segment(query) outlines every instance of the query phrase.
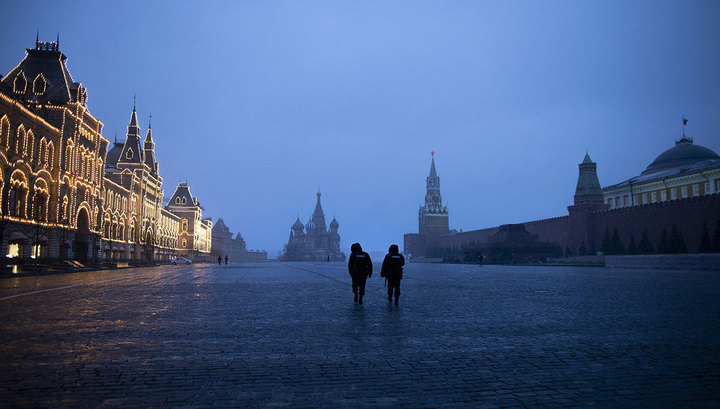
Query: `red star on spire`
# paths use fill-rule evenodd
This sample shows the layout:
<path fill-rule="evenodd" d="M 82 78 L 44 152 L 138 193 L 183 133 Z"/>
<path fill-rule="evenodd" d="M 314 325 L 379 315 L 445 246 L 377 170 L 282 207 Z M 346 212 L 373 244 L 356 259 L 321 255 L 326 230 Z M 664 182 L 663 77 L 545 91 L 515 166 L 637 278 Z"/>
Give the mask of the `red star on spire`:
<path fill-rule="evenodd" d="M 431 156 L 434 156 L 434 151 L 431 151 Z"/>

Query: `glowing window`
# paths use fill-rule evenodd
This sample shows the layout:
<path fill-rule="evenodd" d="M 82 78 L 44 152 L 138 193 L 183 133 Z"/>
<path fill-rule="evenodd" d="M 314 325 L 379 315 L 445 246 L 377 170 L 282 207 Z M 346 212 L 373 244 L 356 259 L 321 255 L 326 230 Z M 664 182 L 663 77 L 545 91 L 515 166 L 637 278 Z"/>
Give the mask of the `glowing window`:
<path fill-rule="evenodd" d="M 41 95 L 45 93 L 46 87 L 46 82 L 42 74 L 42 73 L 37 76 L 33 82 L 33 92 L 37 95 Z"/>
<path fill-rule="evenodd" d="M 25 92 L 27 88 L 27 80 L 23 72 L 21 71 L 22 72 L 18 73 L 14 81 L 14 92 L 17 93 L 25 93 Z"/>

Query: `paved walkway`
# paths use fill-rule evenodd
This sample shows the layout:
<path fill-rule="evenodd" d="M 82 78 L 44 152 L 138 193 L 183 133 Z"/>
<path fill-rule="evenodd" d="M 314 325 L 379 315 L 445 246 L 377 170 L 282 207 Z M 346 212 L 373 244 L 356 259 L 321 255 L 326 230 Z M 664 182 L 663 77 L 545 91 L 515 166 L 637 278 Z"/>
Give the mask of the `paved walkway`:
<path fill-rule="evenodd" d="M 399 308 L 388 304 L 379 274 L 369 280 L 365 305 L 353 305 L 349 277 L 342 263 L 268 263 L 255 264 L 172 266 L 35 277 L 0 279 L 0 407 L 352 407 L 482 407 L 718 407 L 720 403 L 720 272 L 630 271 L 597 268 L 407 265 Z"/>

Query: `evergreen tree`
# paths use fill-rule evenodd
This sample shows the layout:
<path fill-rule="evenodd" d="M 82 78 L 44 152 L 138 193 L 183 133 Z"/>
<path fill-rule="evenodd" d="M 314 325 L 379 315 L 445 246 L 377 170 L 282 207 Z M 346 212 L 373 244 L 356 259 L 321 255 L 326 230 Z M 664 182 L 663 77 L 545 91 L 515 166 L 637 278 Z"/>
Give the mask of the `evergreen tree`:
<path fill-rule="evenodd" d="M 668 254 L 670 249 L 669 248 L 669 241 L 668 236 L 666 230 L 663 229 L 661 235 L 660 241 L 659 241 L 657 253 L 660 254 Z"/>
<path fill-rule="evenodd" d="M 565 258 L 572 257 L 572 253 L 569 247 L 566 247 L 564 255 Z"/>
<path fill-rule="evenodd" d="M 669 253 L 675 254 L 682 253 L 687 253 L 687 249 L 683 239 L 682 234 L 680 230 L 675 223 L 673 225 L 671 233 L 669 240 Z"/>
<path fill-rule="evenodd" d="M 578 252 L 580 256 L 584 256 L 587 255 L 587 250 L 585 246 L 585 242 L 583 240 L 580 246 Z"/>
<path fill-rule="evenodd" d="M 638 253 L 641 254 L 653 254 L 654 250 L 652 245 L 648 237 L 647 230 L 645 229 L 642 233 L 640 243 L 638 249 Z"/>
<path fill-rule="evenodd" d="M 610 244 L 610 248 L 611 254 L 619 255 L 621 254 L 625 254 L 625 249 L 623 244 L 619 237 L 619 234 L 617 229 L 615 226 L 612 238 Z"/>
<path fill-rule="evenodd" d="M 635 242 L 633 233 L 631 235 L 630 240 L 628 245 L 627 252 L 625 253 L 632 255 L 639 254 L 639 250 Z"/>
<path fill-rule="evenodd" d="M 710 253 L 713 251 L 713 247 L 710 238 L 708 230 L 707 223 L 703 223 L 703 232 L 701 237 L 701 241 L 700 245 L 698 249 L 698 253 Z"/>
<path fill-rule="evenodd" d="M 611 238 L 609 233 L 609 229 L 610 228 L 606 227 L 606 230 L 604 238 L 603 238 L 600 251 L 604 253 L 605 254 L 611 254 L 612 248 Z"/>
<path fill-rule="evenodd" d="M 713 234 L 713 248 L 714 252 L 719 252 L 720 254 L 720 219 L 718 219 L 716 223 L 716 227 Z"/>

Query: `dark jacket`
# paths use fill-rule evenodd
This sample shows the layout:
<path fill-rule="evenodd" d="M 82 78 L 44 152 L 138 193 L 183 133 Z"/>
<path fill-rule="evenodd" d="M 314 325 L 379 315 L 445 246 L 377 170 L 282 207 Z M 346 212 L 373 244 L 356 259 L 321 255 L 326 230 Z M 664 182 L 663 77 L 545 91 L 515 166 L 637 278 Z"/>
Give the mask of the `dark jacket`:
<path fill-rule="evenodd" d="M 391 245 L 389 253 L 385 257 L 382 265 L 381 272 L 381 277 L 386 277 L 389 279 L 402 279 L 403 265 L 404 267 L 405 261 L 403 255 L 398 253 L 398 249 L 396 245 Z"/>
<path fill-rule="evenodd" d="M 363 276 L 371 277 L 373 266 L 369 255 L 360 248 L 359 243 L 356 247 L 354 244 L 351 248 L 352 252 L 349 258 L 348 267 L 349 274 L 353 277 L 365 277 Z"/>

